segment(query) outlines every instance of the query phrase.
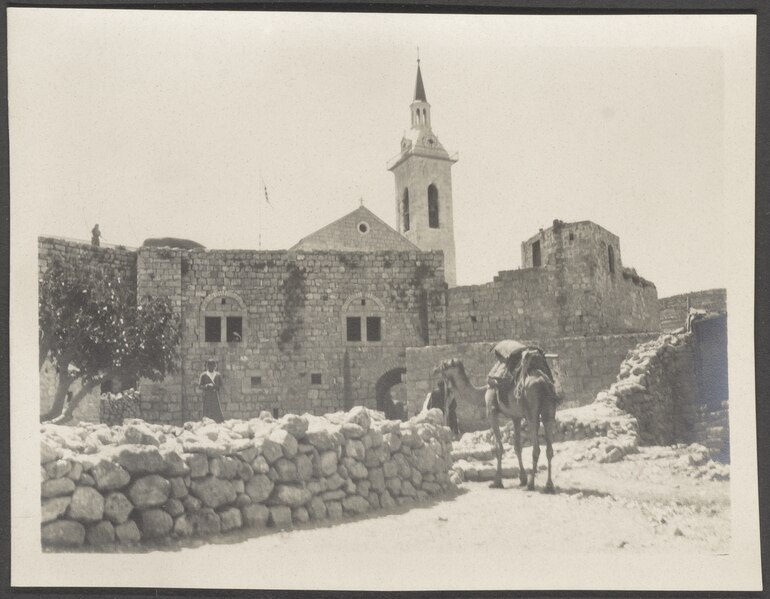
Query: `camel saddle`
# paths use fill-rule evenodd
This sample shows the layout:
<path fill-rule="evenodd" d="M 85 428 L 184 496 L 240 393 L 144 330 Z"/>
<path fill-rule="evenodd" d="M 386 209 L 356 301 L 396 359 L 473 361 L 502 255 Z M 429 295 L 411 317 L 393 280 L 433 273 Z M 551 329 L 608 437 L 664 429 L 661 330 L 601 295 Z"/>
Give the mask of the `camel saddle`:
<path fill-rule="evenodd" d="M 544 353 L 542 349 L 536 346 L 528 346 L 514 340 L 503 340 L 493 347 L 493 351 L 496 358 L 496 363 L 488 374 L 488 379 L 494 379 L 498 390 L 497 399 L 505 405 L 509 407 L 508 398 L 509 392 L 513 387 L 515 400 L 520 402 L 523 392 L 523 387 L 527 374 L 536 371 L 540 371 L 545 374 L 553 385 L 554 378 Z"/>

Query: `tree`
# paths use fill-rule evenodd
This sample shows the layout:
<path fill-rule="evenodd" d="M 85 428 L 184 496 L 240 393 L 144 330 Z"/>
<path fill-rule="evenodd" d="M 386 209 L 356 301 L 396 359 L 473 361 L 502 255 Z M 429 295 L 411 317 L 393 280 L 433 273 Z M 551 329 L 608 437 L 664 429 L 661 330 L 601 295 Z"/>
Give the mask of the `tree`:
<path fill-rule="evenodd" d="M 143 297 L 137 302 L 134 282 L 126 280 L 114 266 L 107 264 L 74 264 L 56 257 L 39 282 L 39 367 L 49 358 L 57 372 L 57 384 L 52 408 L 41 416 L 41 421 L 65 422 L 71 419 L 72 413 L 81 400 L 105 379 L 119 376 L 142 377 L 157 381 L 176 370 L 178 360 L 179 320 L 168 298 Z M 68 392 L 76 381 L 80 382 L 80 389 L 67 401 Z"/>

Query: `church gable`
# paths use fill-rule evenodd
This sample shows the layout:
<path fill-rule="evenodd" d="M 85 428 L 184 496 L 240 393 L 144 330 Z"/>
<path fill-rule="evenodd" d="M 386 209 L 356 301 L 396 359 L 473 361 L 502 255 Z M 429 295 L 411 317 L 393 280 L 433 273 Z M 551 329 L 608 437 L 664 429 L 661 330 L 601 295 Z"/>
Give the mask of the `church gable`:
<path fill-rule="evenodd" d="M 384 250 L 407 251 L 419 251 L 416 246 L 365 207 L 361 206 L 354 211 L 300 240 L 291 250 L 298 251 L 329 250 L 354 251 L 373 251 Z"/>

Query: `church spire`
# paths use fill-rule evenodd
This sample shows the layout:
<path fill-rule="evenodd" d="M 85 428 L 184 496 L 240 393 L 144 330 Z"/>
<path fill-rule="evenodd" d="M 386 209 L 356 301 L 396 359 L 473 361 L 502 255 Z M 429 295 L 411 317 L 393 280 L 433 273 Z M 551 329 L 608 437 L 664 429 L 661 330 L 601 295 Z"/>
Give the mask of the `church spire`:
<path fill-rule="evenodd" d="M 427 102 L 425 91 L 420 68 L 420 60 L 418 57 L 417 62 L 418 63 L 417 70 L 416 83 L 415 88 L 414 101 Z"/>

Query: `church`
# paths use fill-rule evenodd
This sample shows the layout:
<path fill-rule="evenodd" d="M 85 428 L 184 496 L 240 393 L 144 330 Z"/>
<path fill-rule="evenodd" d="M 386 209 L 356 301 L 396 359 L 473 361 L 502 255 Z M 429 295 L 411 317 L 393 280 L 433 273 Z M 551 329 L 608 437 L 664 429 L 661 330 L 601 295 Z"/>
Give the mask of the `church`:
<path fill-rule="evenodd" d="M 558 363 L 563 386 L 575 404 L 586 403 L 613 379 L 628 349 L 660 333 L 656 286 L 623 265 L 619 238 L 593 222 L 558 222 L 521 243 L 521 267 L 500 272 L 492 281 L 481 285 L 456 286 L 452 183 L 451 170 L 458 156 L 447 152 L 433 129 L 431 111 L 418 61 L 414 95 L 409 108 L 410 127 L 401 140 L 398 155 L 387 164 L 395 179 L 396 230 L 363 206 L 303 238 L 288 250 L 222 250 L 143 247 L 138 249 L 98 248 L 51 238 L 39 238 L 40 273 L 56 254 L 68 259 L 109 262 L 124 270 L 127 278 L 136 281 L 137 295 L 169 296 L 179 314 L 182 330 L 179 371 L 161 382 L 142 381 L 142 416 L 149 421 L 178 424 L 202 417 L 202 400 L 196 386 L 206 359 L 217 359 L 224 383 L 221 401 L 225 418 L 252 418 L 267 409 L 276 415 L 307 412 L 322 414 L 361 405 L 382 410 L 395 399 L 412 415 L 435 381 L 432 369 L 441 358 L 461 354 L 475 344 L 511 338 L 538 342 Z M 477 378 L 486 375 L 491 357 L 480 354 Z"/>

